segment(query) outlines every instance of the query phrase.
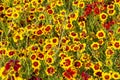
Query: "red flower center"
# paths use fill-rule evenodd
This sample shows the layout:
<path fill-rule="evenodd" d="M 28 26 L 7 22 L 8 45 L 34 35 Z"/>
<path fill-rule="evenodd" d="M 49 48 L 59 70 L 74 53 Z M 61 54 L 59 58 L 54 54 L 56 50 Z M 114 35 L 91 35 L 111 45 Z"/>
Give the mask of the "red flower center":
<path fill-rule="evenodd" d="M 103 13 L 101 17 L 103 18 L 101 19 L 103 19 L 107 18 L 106 17 L 105 13 L 104 15 Z"/>
<path fill-rule="evenodd" d="M 109 75 L 107 75 L 103 78 L 108 79 L 110 78 Z"/>
<path fill-rule="evenodd" d="M 55 70 L 53 67 L 49 67 L 47 70 L 47 71 L 49 74 L 53 74 Z"/>
<path fill-rule="evenodd" d="M 117 41 L 114 45 L 117 49 L 120 45 Z"/>
<path fill-rule="evenodd" d="M 79 62 L 75 62 L 74 66 L 76 67 L 80 67 L 81 65 L 81 63 Z"/>
<path fill-rule="evenodd" d="M 47 61 L 49 63 L 53 62 L 52 61 L 52 58 L 47 58 L 46 62 Z"/>
<path fill-rule="evenodd" d="M 103 37 L 104 35 L 101 31 L 98 35 L 99 37 Z"/>
<path fill-rule="evenodd" d="M 33 64 L 36 68 L 38 66 L 38 62 L 34 62 Z"/>

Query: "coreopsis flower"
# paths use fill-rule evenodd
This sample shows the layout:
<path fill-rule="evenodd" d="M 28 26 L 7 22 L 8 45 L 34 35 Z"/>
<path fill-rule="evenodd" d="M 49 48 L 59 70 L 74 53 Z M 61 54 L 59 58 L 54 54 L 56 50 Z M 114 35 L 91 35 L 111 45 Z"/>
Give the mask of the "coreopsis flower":
<path fill-rule="evenodd" d="M 80 38 L 82 39 L 86 39 L 88 37 L 87 32 L 84 28 L 80 34 Z"/>
<path fill-rule="evenodd" d="M 47 12 L 50 16 L 51 15 L 54 13 L 54 10 L 52 9 L 48 9 Z"/>
<path fill-rule="evenodd" d="M 51 56 L 46 56 L 45 59 L 45 63 L 49 65 L 54 63 L 54 58 Z"/>
<path fill-rule="evenodd" d="M 107 48 L 105 52 L 106 56 L 106 57 L 110 57 L 114 54 L 114 50 L 110 48 L 108 48 L 108 50 Z"/>
<path fill-rule="evenodd" d="M 113 4 L 111 4 L 107 6 L 107 9 L 110 10 L 112 9 L 112 11 L 115 7 L 115 5 Z"/>
<path fill-rule="evenodd" d="M 110 16 L 112 16 L 117 12 L 113 9 L 109 9 L 111 10 L 107 10 L 107 14 Z"/>
<path fill-rule="evenodd" d="M 120 2 L 120 0 L 114 0 L 115 4 L 119 4 Z"/>
<path fill-rule="evenodd" d="M 0 13 L 4 11 L 5 7 L 4 5 L 0 5 Z"/>
<path fill-rule="evenodd" d="M 63 59 L 68 56 L 66 54 L 61 52 L 59 55 L 60 58 Z"/>
<path fill-rule="evenodd" d="M 59 41 L 59 38 L 58 37 L 55 37 L 51 38 L 51 43 L 54 45 L 58 45 Z"/>
<path fill-rule="evenodd" d="M 114 71 L 113 73 L 112 71 L 112 78 L 118 80 L 116 79 L 120 79 L 120 74 L 119 73 Z"/>
<path fill-rule="evenodd" d="M 41 20 L 45 20 L 45 14 L 39 14 L 38 20 L 41 21 Z"/>
<path fill-rule="evenodd" d="M 85 2 L 80 1 L 78 4 L 79 9 L 80 8 L 84 8 L 85 6 Z"/>
<path fill-rule="evenodd" d="M 108 59 L 104 62 L 106 62 L 106 66 L 107 66 L 111 67 L 113 64 L 112 60 Z"/>
<path fill-rule="evenodd" d="M 22 34 L 16 33 L 15 34 L 13 37 L 14 42 L 19 42 L 17 41 L 23 40 L 23 38 Z"/>
<path fill-rule="evenodd" d="M 60 65 L 62 68 L 67 69 L 71 67 L 73 63 L 73 59 L 70 57 L 65 57 L 65 58 L 61 60 Z"/>
<path fill-rule="evenodd" d="M 10 61 L 6 63 L 5 67 L 6 68 L 4 69 L 8 71 L 12 66 L 13 68 L 13 70 L 17 72 L 18 72 L 21 66 L 20 61 L 16 60 L 10 60 Z"/>
<path fill-rule="evenodd" d="M 91 48 L 94 50 L 98 50 L 99 48 L 99 43 L 98 42 L 94 42 L 91 44 Z"/>
<path fill-rule="evenodd" d="M 102 39 L 106 37 L 105 32 L 103 30 L 99 30 L 96 34 L 96 35 L 98 39 Z"/>
<path fill-rule="evenodd" d="M 113 46 L 114 49 L 120 49 L 120 41 L 114 41 Z"/>
<path fill-rule="evenodd" d="M 72 2 L 73 6 L 76 6 L 77 8 L 79 1 L 77 0 L 75 0 Z"/>
<path fill-rule="evenodd" d="M 52 49 L 53 46 L 55 46 L 51 43 L 46 43 L 43 47 L 44 52 L 45 51 L 49 51 L 48 50 Z"/>
<path fill-rule="evenodd" d="M 78 37 L 78 33 L 77 33 L 73 31 L 69 33 L 69 36 L 73 38 L 76 37 Z"/>
<path fill-rule="evenodd" d="M 101 13 L 100 16 L 100 20 L 104 22 L 107 20 L 108 16 L 106 13 Z"/>
<path fill-rule="evenodd" d="M 111 77 L 110 73 L 102 73 L 102 79 L 105 80 L 110 80 L 111 78 Z"/>
<path fill-rule="evenodd" d="M 0 55 L 6 55 L 7 51 L 7 49 L 5 48 L 0 48 Z"/>
<path fill-rule="evenodd" d="M 116 31 L 117 34 L 120 34 L 120 27 L 118 27 Z"/>
<path fill-rule="evenodd" d="M 50 32 L 52 29 L 52 25 L 47 25 L 44 29 L 44 30 L 46 34 Z"/>
<path fill-rule="evenodd" d="M 14 19 L 17 19 L 19 17 L 19 13 L 17 12 L 13 12 L 11 17 Z"/>
<path fill-rule="evenodd" d="M 7 75 L 8 71 L 5 70 L 5 67 L 1 67 L 0 70 L 0 76 L 2 79 L 6 79 L 5 78 Z"/>
<path fill-rule="evenodd" d="M 56 55 L 55 54 L 55 51 L 51 50 L 49 50 L 48 52 L 47 50 L 47 55 L 52 56 Z"/>
<path fill-rule="evenodd" d="M 82 54 L 80 59 L 82 60 L 80 61 L 90 61 L 90 55 L 86 53 L 84 53 Z"/>
<path fill-rule="evenodd" d="M 36 69 L 40 69 L 40 65 L 41 65 L 39 61 L 37 60 L 32 60 L 32 68 L 34 69 L 38 68 Z"/>
<path fill-rule="evenodd" d="M 37 52 L 37 58 L 40 60 L 44 60 L 45 54 L 42 52 Z"/>
<path fill-rule="evenodd" d="M 86 61 L 84 65 L 86 70 L 90 69 L 93 64 L 91 61 L 87 61 L 87 63 Z"/>
<path fill-rule="evenodd" d="M 30 59 L 31 61 L 36 59 L 37 57 L 35 53 L 30 55 Z"/>
<path fill-rule="evenodd" d="M 80 68 L 82 66 L 82 62 L 79 60 L 75 60 L 74 63 L 74 67 L 76 68 Z"/>
<path fill-rule="evenodd" d="M 71 23 L 67 23 L 65 27 L 66 31 L 67 30 L 73 29 L 73 24 Z"/>
<path fill-rule="evenodd" d="M 92 64 L 92 69 L 95 71 L 100 70 L 102 65 L 102 63 L 100 62 L 95 63 L 93 66 Z"/>
<path fill-rule="evenodd" d="M 94 76 L 98 77 L 99 78 L 103 77 L 102 76 L 102 70 L 96 70 L 98 71 L 94 71 Z"/>
<path fill-rule="evenodd" d="M 52 76 L 54 75 L 56 71 L 55 67 L 50 65 L 50 66 L 46 68 L 46 71 L 45 71 L 47 75 Z"/>
<path fill-rule="evenodd" d="M 73 79 L 77 74 L 77 73 L 76 69 L 72 68 L 67 68 L 69 69 L 65 70 L 66 71 L 61 74 L 68 80 L 73 80 Z"/>
<path fill-rule="evenodd" d="M 14 50 L 9 50 L 7 54 L 10 58 L 11 57 L 16 54 L 16 51 Z"/>
<path fill-rule="evenodd" d="M 80 49 L 79 45 L 75 45 L 74 44 L 73 49 L 74 52 L 79 51 L 79 47 Z"/>
<path fill-rule="evenodd" d="M 80 53 L 84 52 L 86 47 L 86 44 L 84 43 L 80 43 L 79 46 Z"/>
<path fill-rule="evenodd" d="M 103 45 L 104 44 L 104 40 L 103 39 L 99 39 L 101 40 L 98 40 L 99 45 Z"/>

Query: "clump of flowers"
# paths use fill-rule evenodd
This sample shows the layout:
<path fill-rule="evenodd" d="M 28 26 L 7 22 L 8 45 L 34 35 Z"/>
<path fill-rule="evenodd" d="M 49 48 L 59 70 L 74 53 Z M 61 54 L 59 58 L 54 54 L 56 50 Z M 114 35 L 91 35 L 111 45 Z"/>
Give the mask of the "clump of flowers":
<path fill-rule="evenodd" d="M 104 80 L 119 80 L 120 78 L 120 20 L 120 0 L 1 0 L 0 3 L 0 80 L 58 80 L 99 80 L 97 79 Z"/>

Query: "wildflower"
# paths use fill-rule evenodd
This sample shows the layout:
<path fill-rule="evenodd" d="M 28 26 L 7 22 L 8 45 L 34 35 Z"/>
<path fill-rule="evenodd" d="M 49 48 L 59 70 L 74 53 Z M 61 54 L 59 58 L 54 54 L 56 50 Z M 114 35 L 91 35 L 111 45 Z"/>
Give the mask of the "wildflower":
<path fill-rule="evenodd" d="M 67 68 L 69 69 L 65 70 L 66 71 L 61 74 L 68 80 L 71 80 L 76 76 L 77 72 L 76 70 L 72 68 Z"/>
<path fill-rule="evenodd" d="M 80 38 L 82 39 L 86 39 L 87 37 L 87 32 L 84 28 L 80 34 Z"/>
<path fill-rule="evenodd" d="M 90 55 L 86 53 L 83 53 L 81 57 L 81 61 L 89 61 L 90 59 Z"/>
<path fill-rule="evenodd" d="M 40 60 L 44 60 L 44 58 L 45 56 L 43 52 L 37 52 L 37 58 Z"/>
<path fill-rule="evenodd" d="M 99 45 L 103 45 L 104 44 L 104 40 L 103 39 L 99 39 L 101 40 L 98 40 Z"/>
<path fill-rule="evenodd" d="M 113 44 L 113 48 L 116 49 L 120 49 L 120 41 L 115 41 Z"/>
<path fill-rule="evenodd" d="M 40 63 L 38 60 L 32 60 L 32 68 L 34 69 L 38 68 L 36 69 L 39 69 L 41 64 Z"/>
<path fill-rule="evenodd" d="M 111 4 L 107 6 L 107 9 L 110 10 L 112 9 L 112 11 L 115 7 L 115 5 Z"/>
<path fill-rule="evenodd" d="M 54 58 L 51 56 L 46 56 L 45 59 L 45 63 L 49 65 L 54 63 Z"/>
<path fill-rule="evenodd" d="M 120 34 L 120 27 L 118 27 L 116 31 L 117 34 Z"/>
<path fill-rule="evenodd" d="M 110 66 L 110 68 L 113 64 L 112 60 L 108 59 L 106 61 L 106 66 Z"/>
<path fill-rule="evenodd" d="M 102 22 L 106 21 L 106 20 L 108 17 L 109 16 L 105 13 L 101 13 L 100 15 L 100 19 Z"/>
<path fill-rule="evenodd" d="M 14 12 L 13 14 L 12 12 L 12 17 L 13 19 L 17 19 L 19 17 L 19 13 L 18 12 Z"/>
<path fill-rule="evenodd" d="M 16 54 L 16 51 L 14 50 L 9 50 L 8 52 L 8 56 L 11 57 Z"/>
<path fill-rule="evenodd" d="M 99 78 L 103 77 L 102 76 L 102 71 L 100 70 L 96 70 L 98 71 L 94 71 L 94 75 L 98 77 Z"/>
<path fill-rule="evenodd" d="M 35 53 L 30 55 L 30 59 L 31 61 L 36 59 L 37 57 Z"/>
<path fill-rule="evenodd" d="M 94 14 L 98 15 L 99 13 L 100 15 L 100 9 L 97 7 L 95 7 L 94 10 Z"/>
<path fill-rule="evenodd" d="M 52 38 L 51 39 L 51 43 L 55 45 L 58 45 L 59 40 L 58 37 L 54 37 Z"/>
<path fill-rule="evenodd" d="M 72 66 L 73 61 L 74 60 L 70 58 L 72 57 L 65 57 L 60 63 L 60 64 L 62 68 L 66 69 Z"/>
<path fill-rule="evenodd" d="M 112 72 L 112 78 L 118 80 L 116 79 L 120 79 L 120 74 L 117 72 Z"/>
<path fill-rule="evenodd" d="M 85 69 L 87 70 L 91 68 L 92 64 L 93 65 L 91 61 L 89 61 L 85 62 L 84 66 L 85 64 Z"/>
<path fill-rule="evenodd" d="M 101 30 L 97 32 L 96 35 L 98 39 L 102 39 L 106 37 L 105 32 L 102 30 Z"/>
<path fill-rule="evenodd" d="M 43 48 L 44 51 L 48 51 L 48 50 L 52 49 L 53 45 L 52 43 L 46 43 Z"/>
<path fill-rule="evenodd" d="M 79 47 L 80 53 L 81 53 L 85 51 L 86 45 L 85 43 L 80 43 L 79 45 L 80 49 Z"/>
<path fill-rule="evenodd" d="M 94 50 L 98 50 L 99 48 L 99 43 L 98 42 L 94 42 L 91 44 L 91 48 Z"/>
<path fill-rule="evenodd" d="M 45 15 L 43 14 L 39 14 L 38 20 L 40 21 L 41 20 L 45 20 Z"/>
<path fill-rule="evenodd" d="M 69 36 L 73 38 L 78 37 L 78 34 L 76 32 L 72 31 L 73 32 L 70 32 Z"/>
<path fill-rule="evenodd" d="M 100 70 L 101 66 L 102 66 L 101 62 L 99 62 L 95 63 L 93 66 L 92 64 L 92 69 L 95 71 Z"/>
<path fill-rule="evenodd" d="M 111 48 L 107 48 L 109 49 L 106 49 L 105 53 L 107 57 L 109 57 L 113 55 L 114 53 L 114 52 Z"/>
<path fill-rule="evenodd" d="M 80 8 L 84 8 L 85 7 L 85 3 L 80 1 L 78 4 L 79 9 Z"/>
<path fill-rule="evenodd" d="M 66 54 L 61 52 L 59 55 L 60 58 L 63 59 L 68 56 Z"/>
<path fill-rule="evenodd" d="M 105 80 L 110 80 L 111 78 L 111 77 L 110 73 L 103 73 L 102 75 L 102 79 Z"/>
<path fill-rule="evenodd" d="M 114 15 L 116 11 L 113 9 L 114 10 L 111 9 L 109 10 L 107 10 L 107 14 L 110 16 L 113 16 Z"/>
<path fill-rule="evenodd" d="M 55 12 L 51 9 L 48 9 L 47 12 L 50 16 L 51 15 Z"/>
<path fill-rule="evenodd" d="M 74 63 L 75 68 L 80 68 L 82 66 L 82 62 L 79 60 L 75 60 Z"/>
<path fill-rule="evenodd" d="M 49 33 L 52 29 L 52 25 L 47 25 L 44 29 L 45 33 Z"/>
<path fill-rule="evenodd" d="M 18 33 L 16 33 L 13 37 L 14 42 L 18 42 L 19 40 L 23 40 L 23 37 L 21 33 L 21 35 Z"/>
<path fill-rule="evenodd" d="M 55 67 L 50 65 L 51 66 L 47 67 L 46 71 L 45 71 L 47 75 L 52 76 L 53 76 L 53 73 L 54 75 L 56 71 Z"/>

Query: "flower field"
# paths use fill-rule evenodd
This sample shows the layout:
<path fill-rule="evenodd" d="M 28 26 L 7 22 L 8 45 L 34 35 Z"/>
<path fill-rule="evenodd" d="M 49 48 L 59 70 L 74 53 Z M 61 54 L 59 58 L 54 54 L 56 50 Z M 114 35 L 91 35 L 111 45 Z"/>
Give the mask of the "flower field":
<path fill-rule="evenodd" d="M 120 80 L 120 0 L 0 0 L 0 80 Z"/>

